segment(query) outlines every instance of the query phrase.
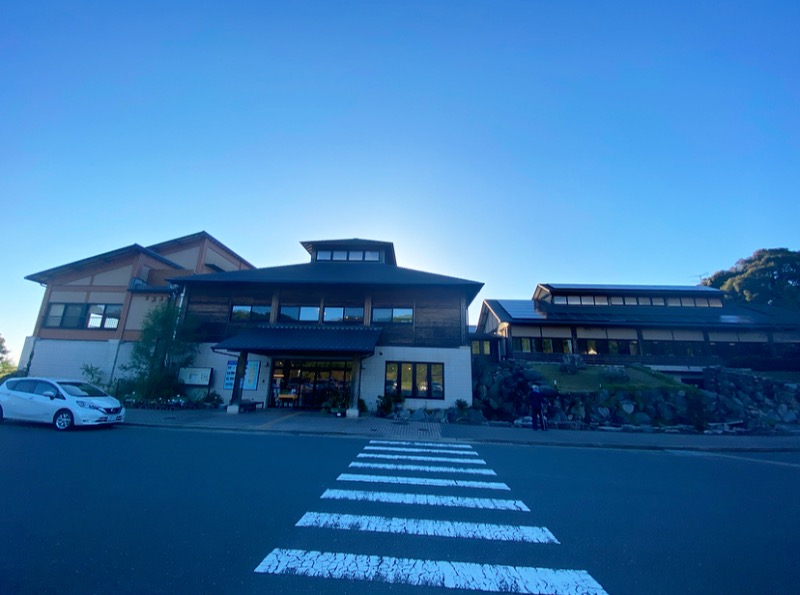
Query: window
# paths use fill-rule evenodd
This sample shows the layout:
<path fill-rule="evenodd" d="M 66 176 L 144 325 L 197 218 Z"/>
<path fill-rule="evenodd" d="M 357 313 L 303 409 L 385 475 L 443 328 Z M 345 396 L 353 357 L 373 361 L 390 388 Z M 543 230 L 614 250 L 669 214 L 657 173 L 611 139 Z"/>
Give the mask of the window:
<path fill-rule="evenodd" d="M 594 297 L 592 296 L 581 296 L 581 305 L 594 305 Z"/>
<path fill-rule="evenodd" d="M 91 304 L 88 308 L 88 319 L 87 328 L 100 329 L 116 329 L 119 325 L 122 306 L 115 304 Z"/>
<path fill-rule="evenodd" d="M 624 303 L 626 306 L 629 305 L 637 305 L 637 298 L 635 297 L 629 296 L 625 296 L 624 299 Z"/>
<path fill-rule="evenodd" d="M 55 328 L 112 330 L 118 328 L 121 316 L 122 304 L 62 304 L 54 303 L 49 306 L 44 322 L 45 327 Z"/>
<path fill-rule="evenodd" d="M 660 297 L 653 297 L 652 300 L 652 304 L 655 306 L 664 306 L 665 302 L 664 298 Z"/>
<path fill-rule="evenodd" d="M 563 305 L 567 304 L 567 300 L 566 296 L 554 296 L 553 301 L 554 304 L 559 305 Z"/>
<path fill-rule="evenodd" d="M 348 260 L 353 261 L 362 261 L 364 257 L 364 255 L 363 251 L 359 250 L 351 250 L 348 256 Z"/>
<path fill-rule="evenodd" d="M 570 305 L 580 305 L 581 301 L 580 296 L 567 296 L 567 303 Z"/>
<path fill-rule="evenodd" d="M 317 252 L 317 261 L 330 261 L 332 256 L 331 251 L 329 250 L 320 250 L 318 251 Z"/>
<path fill-rule="evenodd" d="M 320 306 L 281 306 L 279 313 L 279 322 L 318 322 L 319 320 Z"/>
<path fill-rule="evenodd" d="M 363 307 L 352 307 L 330 306 L 325 306 L 323 313 L 323 321 L 327 323 L 354 324 L 362 324 L 364 317 L 364 311 Z"/>
<path fill-rule="evenodd" d="M 620 296 L 613 296 L 609 299 L 611 300 L 611 305 L 623 305 L 624 302 L 622 297 Z"/>
<path fill-rule="evenodd" d="M 387 362 L 385 377 L 385 391 L 387 396 L 394 396 L 399 394 L 406 398 L 444 399 L 444 363 L 406 362 Z"/>
<path fill-rule="evenodd" d="M 667 306 L 673 307 L 681 305 L 680 300 L 680 298 L 672 297 L 668 298 L 667 299 Z"/>
<path fill-rule="evenodd" d="M 230 322 L 269 322 L 271 311 L 271 305 L 233 305 L 231 309 Z"/>
<path fill-rule="evenodd" d="M 604 305 L 602 306 L 608 305 L 608 297 L 606 296 L 595 296 L 595 305 Z"/>
<path fill-rule="evenodd" d="M 480 355 L 480 341 L 472 341 L 471 344 L 471 351 L 472 355 Z"/>
<path fill-rule="evenodd" d="M 367 261 L 373 261 L 371 262 L 379 261 L 380 257 L 380 255 L 379 251 L 369 250 L 364 252 L 364 260 Z"/>
<path fill-rule="evenodd" d="M 348 251 L 344 250 L 334 250 L 333 253 L 333 260 L 336 261 L 344 261 L 348 259 Z"/>
<path fill-rule="evenodd" d="M 641 305 L 647 306 L 651 305 L 651 298 L 647 297 L 641 297 L 637 299 L 640 306 Z"/>
<path fill-rule="evenodd" d="M 372 323 L 385 323 L 408 324 L 413 323 L 413 308 L 373 308 L 372 313 Z"/>
<path fill-rule="evenodd" d="M 695 305 L 694 298 L 681 298 L 681 305 L 687 307 L 694 307 Z"/>
<path fill-rule="evenodd" d="M 532 338 L 523 337 L 519 338 L 512 338 L 512 350 L 516 352 L 531 353 L 533 350 L 533 343 L 531 339 Z"/>

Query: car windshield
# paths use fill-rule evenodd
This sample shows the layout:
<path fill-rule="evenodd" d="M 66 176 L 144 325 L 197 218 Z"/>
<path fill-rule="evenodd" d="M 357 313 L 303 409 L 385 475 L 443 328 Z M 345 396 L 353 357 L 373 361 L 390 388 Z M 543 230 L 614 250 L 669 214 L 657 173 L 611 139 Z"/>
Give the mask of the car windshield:
<path fill-rule="evenodd" d="M 91 384 L 83 382 L 60 382 L 59 384 L 63 391 L 72 396 L 81 396 L 100 397 L 109 396 L 105 392 Z"/>

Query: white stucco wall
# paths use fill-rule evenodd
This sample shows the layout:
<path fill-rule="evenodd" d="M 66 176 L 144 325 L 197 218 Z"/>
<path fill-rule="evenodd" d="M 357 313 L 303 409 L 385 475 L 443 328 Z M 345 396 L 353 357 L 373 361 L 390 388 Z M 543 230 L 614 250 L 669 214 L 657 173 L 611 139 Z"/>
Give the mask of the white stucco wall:
<path fill-rule="evenodd" d="M 237 360 L 237 355 L 227 355 L 214 352 L 212 348 L 216 343 L 205 343 L 200 345 L 200 349 L 194 360 L 193 367 L 209 367 L 213 368 L 211 389 L 219 393 L 225 403 L 229 403 L 232 395 L 232 389 L 223 389 L 226 369 L 228 362 Z M 271 371 L 271 359 L 265 356 L 250 354 L 247 361 L 257 361 L 261 363 L 256 390 L 242 390 L 242 398 L 262 402 L 266 402 L 268 394 Z"/>
<path fill-rule="evenodd" d="M 81 367 L 85 364 L 96 366 L 102 372 L 104 384 L 111 379 L 113 369 L 115 378 L 120 376 L 120 364 L 128 361 L 131 347 L 129 343 L 123 344 L 118 340 L 101 341 L 52 340 L 27 338 L 22 365 L 27 365 L 29 350 L 33 352 L 29 374 L 33 376 L 46 376 L 62 378 L 83 378 Z"/>

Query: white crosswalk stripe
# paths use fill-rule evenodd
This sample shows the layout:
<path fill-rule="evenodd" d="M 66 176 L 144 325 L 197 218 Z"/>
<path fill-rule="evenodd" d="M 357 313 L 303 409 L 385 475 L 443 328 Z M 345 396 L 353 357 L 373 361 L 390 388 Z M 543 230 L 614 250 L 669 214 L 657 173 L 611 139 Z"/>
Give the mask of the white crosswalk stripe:
<path fill-rule="evenodd" d="M 386 460 L 405 460 L 421 462 L 432 462 L 455 463 L 463 464 L 486 465 L 486 461 L 479 459 L 463 459 L 443 457 L 439 457 L 415 455 L 400 455 L 369 453 L 359 453 L 356 458 L 368 458 Z"/>
<path fill-rule="evenodd" d="M 394 446 L 403 446 L 426 447 L 440 448 L 459 449 L 464 449 L 468 450 L 473 449 L 471 445 L 459 443 L 420 442 L 408 441 L 403 441 L 381 440 L 374 439 L 369 441 L 369 444 L 378 444 Z"/>
<path fill-rule="evenodd" d="M 496 472 L 491 469 L 468 468 L 462 467 L 427 466 L 419 465 L 383 463 L 371 463 L 354 461 L 349 464 L 349 468 L 372 469 L 376 469 L 394 471 L 406 471 L 436 473 L 449 473 L 496 476 Z"/>
<path fill-rule="evenodd" d="M 395 484 L 402 485 L 411 485 L 445 487 L 455 487 L 481 489 L 502 490 L 511 490 L 506 484 L 499 482 L 488 482 L 448 479 L 392 476 L 375 475 L 355 474 L 341 474 L 336 481 Z"/>
<path fill-rule="evenodd" d="M 523 566 L 495 565 L 445 560 L 441 561 L 339 552 L 275 548 L 254 570 L 258 573 L 355 580 L 489 592 L 532 593 L 543 595 L 608 595 L 587 571 Z M 344 482 L 461 489 L 511 490 L 506 483 L 442 477 L 414 477 L 405 473 L 436 473 L 442 475 L 496 475 L 469 445 L 409 441 L 371 440 L 348 468 L 393 472 L 385 475 L 370 473 L 342 473 L 336 480 Z M 295 527 L 314 529 L 394 534 L 409 539 L 431 537 L 558 545 L 559 541 L 547 528 L 520 524 L 499 524 L 405 517 L 390 517 L 332 512 L 306 512 Z M 326 489 L 320 499 L 327 501 L 374 503 L 502 511 L 503 515 L 531 513 L 529 507 L 520 500 L 463 496 L 364 490 Z M 419 541 L 411 547 L 419 549 Z"/>
<path fill-rule="evenodd" d="M 389 452 L 418 453 L 441 454 L 469 456 L 477 456 L 477 453 L 471 450 L 468 451 L 436 448 L 422 448 L 399 446 L 400 447 L 390 446 L 366 446 L 364 450 L 371 451 L 385 451 Z"/>
<path fill-rule="evenodd" d="M 299 550 L 295 549 L 274 549 L 254 571 L 261 573 L 286 574 L 328 578 L 371 581 L 420 586 L 428 586 L 488 592 L 519 593 L 532 593 L 552 595 L 607 595 L 601 586 L 587 572 L 580 570 L 564 570 L 414 559 Z"/>
<path fill-rule="evenodd" d="M 548 529 L 543 527 L 446 521 L 410 518 L 392 518 L 375 516 L 309 512 L 302 517 L 295 526 L 387 533 L 504 541 L 559 544 L 558 540 Z"/>
<path fill-rule="evenodd" d="M 501 510 L 531 511 L 524 503 L 518 500 L 445 496 L 426 494 L 365 491 L 349 490 L 340 490 L 328 489 L 322 494 L 321 499 L 347 500 L 401 504 L 453 507 Z"/>

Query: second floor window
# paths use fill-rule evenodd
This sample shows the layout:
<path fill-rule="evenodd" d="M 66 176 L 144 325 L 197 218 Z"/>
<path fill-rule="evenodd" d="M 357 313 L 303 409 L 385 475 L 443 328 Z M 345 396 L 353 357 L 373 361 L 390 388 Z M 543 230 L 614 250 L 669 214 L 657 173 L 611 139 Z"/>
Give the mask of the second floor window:
<path fill-rule="evenodd" d="M 413 322 L 413 308 L 403 308 L 399 307 L 389 308 L 373 308 L 372 313 L 372 323 L 384 323 L 409 324 Z"/>
<path fill-rule="evenodd" d="M 323 314 L 323 321 L 327 323 L 350 324 L 363 324 L 364 318 L 364 307 L 353 307 L 325 306 Z"/>
<path fill-rule="evenodd" d="M 230 322 L 269 322 L 271 311 L 271 305 L 233 305 L 231 309 Z"/>
<path fill-rule="evenodd" d="M 318 322 L 320 314 L 320 306 L 281 306 L 279 314 L 279 322 Z"/>
<path fill-rule="evenodd" d="M 89 329 L 112 330 L 118 328 L 121 316 L 122 304 L 72 304 L 54 303 L 49 305 L 48 311 L 44 321 L 44 326 L 51 328 Z"/>

